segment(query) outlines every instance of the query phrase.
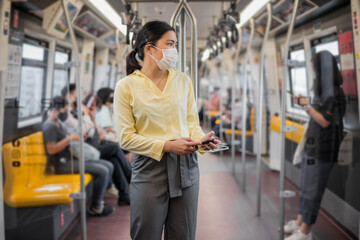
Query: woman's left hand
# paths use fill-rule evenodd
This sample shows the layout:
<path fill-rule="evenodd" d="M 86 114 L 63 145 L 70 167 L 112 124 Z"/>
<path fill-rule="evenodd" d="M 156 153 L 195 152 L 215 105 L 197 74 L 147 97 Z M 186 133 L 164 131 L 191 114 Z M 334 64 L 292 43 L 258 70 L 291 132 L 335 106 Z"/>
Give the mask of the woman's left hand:
<path fill-rule="evenodd" d="M 294 96 L 294 102 L 299 105 L 302 106 L 308 105 L 310 103 L 306 100 L 308 99 L 300 94 L 298 96 Z"/>
<path fill-rule="evenodd" d="M 202 145 L 205 149 L 210 150 L 215 149 L 218 147 L 214 144 L 218 144 L 221 143 L 219 140 L 215 139 L 213 144 L 212 142 L 211 142 L 207 144 Z M 212 139 L 214 134 L 216 134 L 212 131 L 208 133 L 201 139 L 201 143 L 202 142 Z"/>

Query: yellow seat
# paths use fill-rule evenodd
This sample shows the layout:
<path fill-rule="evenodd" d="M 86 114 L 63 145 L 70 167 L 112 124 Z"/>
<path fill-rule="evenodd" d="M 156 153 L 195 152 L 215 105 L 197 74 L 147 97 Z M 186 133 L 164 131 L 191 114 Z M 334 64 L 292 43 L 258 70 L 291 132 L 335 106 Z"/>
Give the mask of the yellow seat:
<path fill-rule="evenodd" d="M 220 112 L 216 110 L 208 110 L 210 111 L 206 111 L 206 115 L 210 116 L 211 117 L 219 116 L 219 114 Z"/>
<path fill-rule="evenodd" d="M 215 121 L 215 125 L 216 123 L 217 125 L 221 123 L 221 121 L 222 120 L 218 119 Z"/>
<path fill-rule="evenodd" d="M 288 119 L 286 119 L 286 126 L 292 126 L 297 128 L 296 132 L 287 132 L 285 135 L 286 138 L 297 143 L 299 143 L 301 140 L 304 134 L 304 127 L 303 125 L 292 121 Z M 270 130 L 274 131 L 280 134 L 281 132 L 281 120 L 279 116 L 274 115 L 271 120 L 270 126 Z"/>
<path fill-rule="evenodd" d="M 255 111 L 253 107 L 252 107 L 250 111 L 250 130 L 247 130 L 246 132 L 246 136 L 253 136 L 255 127 L 254 126 Z M 232 130 L 230 129 L 226 129 L 225 132 L 226 135 L 230 135 L 232 134 Z M 242 130 L 235 130 L 235 135 L 242 135 Z"/>
<path fill-rule="evenodd" d="M 12 207 L 29 207 L 49 205 L 69 204 L 74 200 L 70 196 L 71 193 L 75 193 L 80 191 L 80 174 L 50 175 L 46 174 L 47 157 L 46 156 L 42 132 L 38 132 L 22 138 L 17 141 L 4 144 L 3 149 L 4 168 L 5 172 L 4 197 L 5 203 Z M 85 183 L 87 185 L 93 177 L 89 174 L 85 174 Z"/>

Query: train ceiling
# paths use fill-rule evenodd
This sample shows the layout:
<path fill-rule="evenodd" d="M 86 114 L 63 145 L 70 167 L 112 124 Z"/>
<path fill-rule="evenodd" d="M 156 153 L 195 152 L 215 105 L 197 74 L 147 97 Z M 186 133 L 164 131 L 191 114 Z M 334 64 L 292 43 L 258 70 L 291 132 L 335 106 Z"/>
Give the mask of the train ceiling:
<path fill-rule="evenodd" d="M 198 30 L 199 48 L 203 48 L 207 38 L 214 27 L 214 18 L 219 19 L 223 17 L 223 3 L 226 10 L 230 8 L 231 1 L 214 1 L 192 0 L 187 0 L 187 1 L 197 20 Z M 133 10 L 138 2 L 138 18 L 141 19 L 145 18 L 147 21 L 154 20 L 161 20 L 169 22 L 178 4 L 178 1 L 164 1 L 158 0 L 155 2 L 148 0 L 137 0 L 133 1 L 115 0 L 106 0 L 114 9 L 117 12 L 121 15 L 126 11 L 125 3 L 130 3 Z M 17 5 L 42 18 L 43 12 L 42 10 L 46 8 L 55 2 L 61 0 L 28 0 L 24 1 L 16 2 Z M 319 7 L 318 11 L 314 11 L 307 18 L 303 18 L 301 22 L 308 21 L 319 16 L 323 11 L 328 11 L 341 4 L 348 2 L 350 0 L 304 0 L 306 1 L 310 1 Z M 237 0 L 235 11 L 241 12 L 252 0 Z M 291 2 L 294 0 L 274 0 L 274 6 L 279 5 L 280 2 Z M 285 31 L 287 26 L 285 26 L 278 31 Z M 188 25 L 188 37 L 190 34 L 190 25 Z M 89 9 L 85 6 L 83 10 Z M 83 0 L 86 4 L 88 0 Z M 206 7 L 203 6 L 206 1 Z M 111 26 L 106 20 L 106 21 Z"/>

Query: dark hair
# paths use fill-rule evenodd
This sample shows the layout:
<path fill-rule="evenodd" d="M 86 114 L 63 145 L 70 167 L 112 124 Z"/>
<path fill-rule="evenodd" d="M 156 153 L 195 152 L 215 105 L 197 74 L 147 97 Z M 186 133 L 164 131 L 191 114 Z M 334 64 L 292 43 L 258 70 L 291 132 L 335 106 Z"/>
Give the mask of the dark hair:
<path fill-rule="evenodd" d="M 337 62 L 334 56 L 328 51 L 321 51 L 313 56 L 313 69 L 315 74 L 314 79 L 314 84 L 313 88 L 316 97 L 318 97 L 323 100 L 330 96 L 336 96 L 340 94 L 340 90 L 342 93 L 342 77 L 340 72 L 338 68 Z"/>
<path fill-rule="evenodd" d="M 51 110 L 52 109 L 61 110 L 59 109 L 63 108 L 68 105 L 68 102 L 64 97 L 60 96 L 55 96 L 52 100 Z"/>
<path fill-rule="evenodd" d="M 62 87 L 64 88 L 61 90 L 61 93 L 62 97 L 66 97 L 67 93 L 70 92 L 70 93 L 74 91 L 75 89 L 76 91 L 76 85 L 74 84 L 69 84 L 69 86 Z"/>
<path fill-rule="evenodd" d="M 89 105 L 93 106 L 92 105 L 95 101 L 95 105 L 98 107 L 101 107 L 101 103 L 102 104 L 100 99 L 96 95 L 89 93 L 84 99 L 82 103 L 88 107 L 88 105 Z M 91 103 L 88 102 L 91 101 Z"/>
<path fill-rule="evenodd" d="M 114 92 L 113 89 L 109 88 L 102 88 L 98 90 L 97 95 L 99 99 L 100 99 L 102 104 L 104 104 L 109 100 L 109 96 Z"/>
<path fill-rule="evenodd" d="M 174 28 L 165 22 L 159 21 L 152 21 L 147 23 L 141 28 L 137 34 L 136 38 L 135 49 L 128 54 L 126 60 L 126 71 L 127 75 L 131 74 L 136 70 L 141 68 L 140 64 L 136 58 L 136 53 L 138 56 L 143 62 L 144 58 L 144 48 L 147 44 L 151 44 L 155 46 L 158 40 L 161 39 L 164 34 L 169 31 L 173 31 L 175 32 Z"/>

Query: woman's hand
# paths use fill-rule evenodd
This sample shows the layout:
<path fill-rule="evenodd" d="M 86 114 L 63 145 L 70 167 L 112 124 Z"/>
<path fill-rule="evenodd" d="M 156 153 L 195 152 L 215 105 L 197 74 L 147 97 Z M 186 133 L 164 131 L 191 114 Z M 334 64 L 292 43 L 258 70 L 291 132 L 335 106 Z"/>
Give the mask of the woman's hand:
<path fill-rule="evenodd" d="M 74 133 L 69 135 L 70 141 L 78 141 L 79 139 L 79 134 L 78 133 Z"/>
<path fill-rule="evenodd" d="M 164 147 L 164 152 L 169 152 L 174 153 L 178 155 L 185 155 L 194 153 L 197 149 L 197 145 L 201 145 L 201 142 L 196 142 L 194 141 L 190 138 L 182 138 L 172 141 L 166 141 Z"/>
<path fill-rule="evenodd" d="M 297 105 L 303 106 L 307 105 L 310 103 L 306 100 L 308 99 L 300 94 L 297 96 L 294 95 L 293 97 L 294 99 L 294 103 L 299 104 Z"/>
<path fill-rule="evenodd" d="M 218 144 L 221 143 L 219 140 L 215 139 L 213 144 L 211 141 L 210 143 L 202 145 L 205 149 L 210 150 L 217 148 L 218 147 L 214 144 Z M 214 132 L 212 131 L 208 133 L 201 139 L 201 143 L 202 142 L 212 139 L 212 138 L 214 134 Z"/>

